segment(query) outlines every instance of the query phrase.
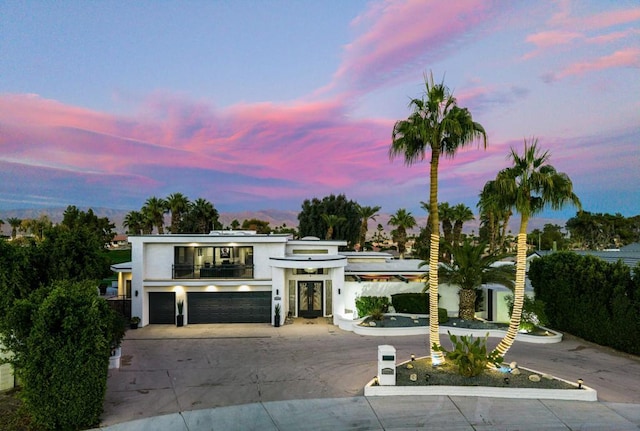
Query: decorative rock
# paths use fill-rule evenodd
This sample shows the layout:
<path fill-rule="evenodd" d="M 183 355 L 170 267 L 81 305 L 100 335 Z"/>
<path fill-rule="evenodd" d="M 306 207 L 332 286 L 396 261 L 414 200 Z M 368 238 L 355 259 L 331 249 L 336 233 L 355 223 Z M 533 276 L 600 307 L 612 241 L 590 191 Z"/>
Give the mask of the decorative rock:
<path fill-rule="evenodd" d="M 374 321 L 370 321 L 372 322 L 369 322 L 369 326 L 374 327 L 376 326 L 376 323 Z"/>
<path fill-rule="evenodd" d="M 413 320 L 414 323 L 419 323 L 419 320 Z"/>
<path fill-rule="evenodd" d="M 414 382 L 417 381 L 417 375 L 418 374 L 414 373 L 410 375 L 410 380 Z"/>
<path fill-rule="evenodd" d="M 393 321 L 397 320 L 396 317 L 392 316 L 391 315 L 390 320 Z"/>
<path fill-rule="evenodd" d="M 517 368 L 515 368 L 511 370 L 511 374 L 514 375 L 520 375 L 521 373 L 521 371 Z"/>
<path fill-rule="evenodd" d="M 554 377 L 552 375 L 548 374 L 542 374 L 542 378 L 543 378 L 547 380 L 554 380 Z"/>
<path fill-rule="evenodd" d="M 407 364 L 406 368 L 408 369 L 412 369 L 415 367 L 411 364 Z"/>
<path fill-rule="evenodd" d="M 516 369 L 517 367 L 517 362 L 514 361 L 510 363 L 509 366 L 512 369 Z"/>
<path fill-rule="evenodd" d="M 419 318 L 417 316 L 413 315 L 410 317 L 412 320 L 416 320 Z"/>
<path fill-rule="evenodd" d="M 540 376 L 536 374 L 533 374 L 529 376 L 529 380 L 532 382 L 539 382 L 541 380 Z"/>

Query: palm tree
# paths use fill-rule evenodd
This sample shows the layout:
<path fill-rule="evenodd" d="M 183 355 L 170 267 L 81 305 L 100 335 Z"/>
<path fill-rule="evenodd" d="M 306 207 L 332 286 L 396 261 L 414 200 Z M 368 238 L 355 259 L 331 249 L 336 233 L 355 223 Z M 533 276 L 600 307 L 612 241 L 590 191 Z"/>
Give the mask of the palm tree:
<path fill-rule="evenodd" d="M 163 234 L 164 232 L 163 225 L 164 227 L 164 216 L 168 209 L 167 201 L 161 198 L 158 198 L 154 196 L 147 199 L 141 211 L 153 226 L 157 227 L 158 234 Z"/>
<path fill-rule="evenodd" d="M 17 231 L 20 227 L 22 223 L 22 220 L 18 218 L 14 217 L 8 219 L 8 222 L 12 229 L 11 232 L 11 238 L 14 240 L 17 234 Z"/>
<path fill-rule="evenodd" d="M 190 207 L 189 211 L 193 217 L 195 222 L 195 233 L 209 233 L 215 226 L 218 217 L 218 213 L 211 202 L 203 198 L 198 198 Z"/>
<path fill-rule="evenodd" d="M 144 218 L 142 213 L 138 211 L 129 211 L 125 216 L 123 220 L 123 225 L 127 230 L 127 234 L 132 235 L 140 235 L 143 231 Z"/>
<path fill-rule="evenodd" d="M 346 218 L 341 216 L 333 215 L 321 214 L 322 219 L 327 226 L 327 230 L 325 238 L 327 241 L 333 239 L 334 227 L 343 222 L 346 221 Z"/>
<path fill-rule="evenodd" d="M 409 105 L 414 111 L 406 120 L 397 121 L 392 133 L 392 142 L 389 152 L 390 157 L 403 156 L 405 165 L 411 165 L 425 159 L 427 149 L 431 149 L 430 174 L 429 210 L 431 218 L 431 227 L 429 269 L 432 273 L 429 278 L 430 293 L 429 312 L 431 316 L 437 316 L 438 308 L 438 266 L 439 244 L 438 195 L 438 168 L 441 155 L 453 157 L 457 150 L 480 138 L 486 148 L 486 132 L 480 124 L 473 121 L 471 114 L 466 108 L 459 108 L 455 99 L 444 83 L 435 84 L 432 73 L 428 79 L 425 75 L 425 98 L 412 100 Z M 430 338 L 432 363 L 437 364 L 444 362 L 444 355 L 440 350 L 439 324 L 437 318 L 430 318 Z"/>
<path fill-rule="evenodd" d="M 456 204 L 452 209 L 453 217 L 454 221 L 453 230 L 453 245 L 459 245 L 461 240 L 461 236 L 464 223 L 468 221 L 474 220 L 474 215 L 470 208 L 463 204 Z"/>
<path fill-rule="evenodd" d="M 366 240 L 366 236 L 368 231 L 368 220 L 370 219 L 374 221 L 377 216 L 379 215 L 378 212 L 381 208 L 380 206 L 376 206 L 372 207 L 368 206 L 362 206 L 358 205 L 357 207 L 359 216 L 360 216 L 361 220 L 360 237 L 359 242 L 362 250 L 364 249 Z"/>
<path fill-rule="evenodd" d="M 489 251 L 500 249 L 504 251 L 504 244 L 508 227 L 509 221 L 513 213 L 511 209 L 509 200 L 504 196 L 496 188 L 495 180 L 490 180 L 485 185 L 479 196 L 480 200 L 477 206 L 480 211 L 480 215 L 481 223 L 488 229 L 489 241 Z"/>
<path fill-rule="evenodd" d="M 468 238 L 460 245 L 456 244 L 452 246 L 446 243 L 443 247 L 448 248 L 453 258 L 453 262 L 449 264 L 442 264 L 439 269 L 440 281 L 446 283 L 459 286 L 459 318 L 472 321 L 475 317 L 475 305 L 477 294 L 477 288 L 486 283 L 495 283 L 513 289 L 514 283 L 514 270 L 513 265 L 504 265 L 494 266 L 494 263 L 505 257 L 495 252 L 485 253 L 487 242 L 473 244 Z"/>
<path fill-rule="evenodd" d="M 438 217 L 440 218 L 442 226 L 442 230 L 445 244 L 453 245 L 453 224 L 452 222 L 455 215 L 453 209 L 448 202 L 444 202 L 439 204 L 438 209 Z M 450 256 L 445 248 L 441 253 L 440 260 L 446 262 L 450 262 Z"/>
<path fill-rule="evenodd" d="M 574 194 L 571 180 L 565 173 L 557 172 L 555 168 L 548 163 L 550 156 L 548 151 L 541 153 L 537 146 L 537 138 L 530 144 L 525 138 L 524 145 L 524 152 L 521 157 L 512 147 L 509 158 L 513 160 L 513 166 L 500 171 L 496 179 L 496 189 L 499 193 L 510 201 L 511 205 L 521 216 L 520 227 L 517 240 L 516 280 L 514 291 L 514 305 L 507 333 L 498 345 L 497 349 L 501 356 L 505 355 L 515 340 L 520 323 L 524 298 L 527 241 L 527 228 L 529 219 L 549 205 L 554 210 L 560 209 L 567 203 L 574 204 L 580 211 L 581 207 L 580 199 Z"/>
<path fill-rule="evenodd" d="M 179 233 L 179 228 L 182 218 L 187 211 L 189 207 L 189 199 L 181 193 L 173 193 L 168 196 L 166 200 L 167 206 L 171 214 L 171 220 L 170 231 L 174 234 Z"/>
<path fill-rule="evenodd" d="M 407 229 L 411 229 L 416 226 L 416 221 L 410 212 L 403 208 L 399 208 L 389 219 L 388 224 L 396 227 L 393 233 L 393 238 L 396 243 L 397 241 L 398 251 L 402 260 L 406 249 L 405 245 L 407 241 Z"/>

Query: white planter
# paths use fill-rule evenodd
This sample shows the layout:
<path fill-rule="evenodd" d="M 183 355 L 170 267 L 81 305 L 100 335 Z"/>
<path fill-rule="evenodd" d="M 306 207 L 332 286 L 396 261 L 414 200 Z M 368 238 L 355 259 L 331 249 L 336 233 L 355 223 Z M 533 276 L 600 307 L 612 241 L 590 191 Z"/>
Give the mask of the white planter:
<path fill-rule="evenodd" d="M 117 347 L 114 352 L 114 353 L 109 359 L 109 369 L 119 369 L 120 367 L 121 355 L 121 347 Z"/>

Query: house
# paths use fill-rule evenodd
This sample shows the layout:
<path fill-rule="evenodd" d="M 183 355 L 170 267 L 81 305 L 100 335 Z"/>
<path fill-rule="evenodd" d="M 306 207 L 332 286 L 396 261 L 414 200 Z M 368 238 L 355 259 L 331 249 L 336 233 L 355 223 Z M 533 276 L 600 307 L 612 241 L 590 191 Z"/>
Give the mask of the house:
<path fill-rule="evenodd" d="M 356 298 L 360 296 L 389 296 L 394 293 L 421 292 L 424 287 L 423 275 L 429 268 L 420 266 L 421 261 L 416 259 L 398 260 L 388 253 L 372 252 L 340 252 L 339 248 L 347 245 L 345 241 L 329 241 L 311 237 L 296 239 L 287 234 L 259 234 L 254 231 L 213 231 L 208 234 L 173 234 L 129 236 L 132 249 L 132 262 L 111 266 L 118 275 L 118 296 L 131 299 L 131 315 L 141 317 L 140 325 L 157 324 L 175 324 L 178 302 L 183 301 L 184 324 L 213 323 L 274 323 L 276 306 L 280 306 L 280 324 L 287 316 L 309 318 L 339 316 L 353 316 Z M 439 288 L 440 306 L 446 308 L 452 316 L 458 314 L 458 287 L 444 285 Z M 484 310 L 479 317 L 488 317 L 487 313 L 502 306 L 495 302 L 495 295 L 486 295 Z"/>

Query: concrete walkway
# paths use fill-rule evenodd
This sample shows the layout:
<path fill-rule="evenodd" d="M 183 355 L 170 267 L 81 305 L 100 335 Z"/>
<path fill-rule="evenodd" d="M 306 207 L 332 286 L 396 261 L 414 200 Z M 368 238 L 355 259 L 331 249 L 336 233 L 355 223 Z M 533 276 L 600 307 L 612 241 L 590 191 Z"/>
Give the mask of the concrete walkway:
<path fill-rule="evenodd" d="M 110 372 L 102 426 L 106 430 L 311 430 L 388 430 L 437 428 L 450 430 L 542 429 L 640 430 L 640 359 L 569 337 L 560 344 L 535 346 L 517 342 L 506 357 L 525 366 L 570 380 L 582 378 L 599 392 L 599 402 L 497 399 L 477 397 L 424 396 L 420 397 L 363 397 L 363 385 L 376 374 L 377 345 L 390 343 L 396 347 L 398 360 L 405 360 L 413 353 L 419 356 L 426 354 L 428 336 L 402 337 L 366 337 L 343 331 L 321 319 L 272 328 L 268 325 L 193 325 L 188 327 L 152 326 L 128 332 L 123 347 L 123 363 L 121 369 Z"/>

